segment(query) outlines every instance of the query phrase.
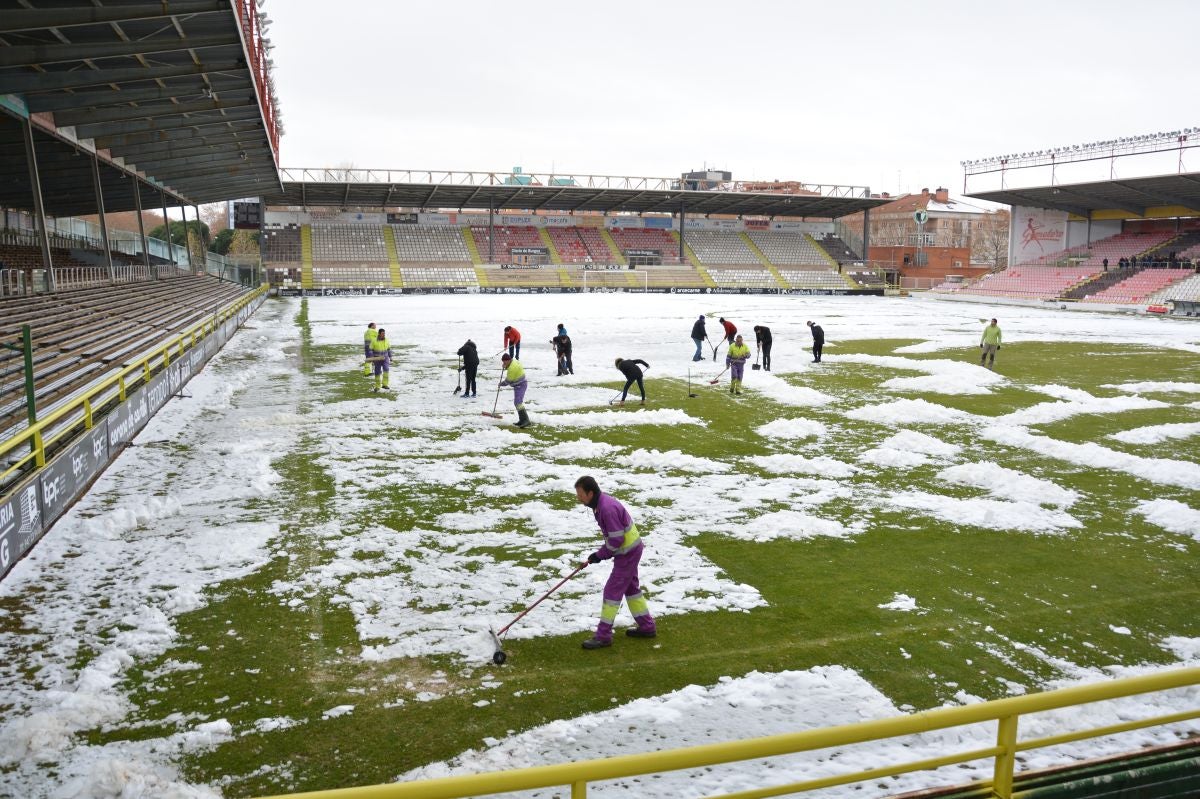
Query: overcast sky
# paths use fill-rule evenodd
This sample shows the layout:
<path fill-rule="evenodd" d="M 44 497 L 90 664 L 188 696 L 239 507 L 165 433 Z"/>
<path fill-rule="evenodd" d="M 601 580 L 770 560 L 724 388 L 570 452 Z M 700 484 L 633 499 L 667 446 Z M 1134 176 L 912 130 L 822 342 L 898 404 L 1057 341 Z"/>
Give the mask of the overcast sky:
<path fill-rule="evenodd" d="M 558 3 L 266 0 L 275 77 L 287 133 L 280 144 L 282 167 L 356 166 L 366 168 L 548 171 L 581 174 L 672 176 L 702 166 L 731 170 L 736 179 L 785 179 L 870 186 L 875 192 L 963 186 L 960 160 L 1165 130 L 1200 124 L 1194 95 L 1200 82 L 1200 2 L 1050 2 L 655 2 Z"/>

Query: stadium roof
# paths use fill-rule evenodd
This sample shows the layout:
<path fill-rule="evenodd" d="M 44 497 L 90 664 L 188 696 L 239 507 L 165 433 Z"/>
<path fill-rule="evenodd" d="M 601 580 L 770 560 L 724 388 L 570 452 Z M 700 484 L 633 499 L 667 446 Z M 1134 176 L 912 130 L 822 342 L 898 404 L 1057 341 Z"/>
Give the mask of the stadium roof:
<path fill-rule="evenodd" d="M 328 207 L 400 207 L 438 209 L 502 209 L 622 212 L 678 212 L 682 204 L 687 213 L 834 218 L 882 205 L 889 200 L 872 198 L 867 187 L 822 185 L 809 187 L 804 193 L 786 194 L 741 191 L 738 183 L 722 184 L 714 190 L 687 190 L 679 188 L 680 179 L 575 175 L 547 175 L 520 173 L 406 172 L 371 170 L 283 170 L 283 191 L 266 193 L 261 197 L 266 205 Z"/>
<path fill-rule="evenodd" d="M 1097 211 L 1119 211 L 1131 217 L 1145 217 L 1150 208 L 1179 207 L 1200 212 L 1200 173 L 1190 173 L 1085 183 L 1010 189 L 973 193 L 967 196 L 999 203 L 1060 210 L 1085 217 Z"/>
<path fill-rule="evenodd" d="M 57 216 L 95 211 L 90 160 L 75 153 L 98 154 L 103 172 L 137 174 L 182 202 L 201 203 L 260 194 L 279 185 L 277 162 L 278 124 L 255 0 L 125 0 L 107 5 L 105 0 L 57 0 L 33 9 L 27 0 L 0 0 L 0 109 L 0 205 L 30 207 L 30 176 L 24 155 L 24 119 L 32 121 L 47 213 Z M 132 210 L 132 190 L 108 192 L 110 181 L 122 181 L 119 174 L 103 177 L 106 210 Z"/>

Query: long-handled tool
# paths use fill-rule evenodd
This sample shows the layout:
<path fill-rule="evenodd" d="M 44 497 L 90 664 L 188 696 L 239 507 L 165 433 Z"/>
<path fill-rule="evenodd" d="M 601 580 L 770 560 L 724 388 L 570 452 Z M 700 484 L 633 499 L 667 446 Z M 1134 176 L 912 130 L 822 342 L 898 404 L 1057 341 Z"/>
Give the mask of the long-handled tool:
<path fill-rule="evenodd" d="M 496 412 L 498 407 L 498 400 L 501 388 L 501 385 L 497 384 L 496 395 L 492 412 L 482 411 L 483 416 L 497 419 L 501 419 L 503 417 Z M 503 369 L 502 371 L 502 377 L 503 375 Z"/>
<path fill-rule="evenodd" d="M 692 372 L 689 368 L 688 375 L 688 398 L 696 398 L 697 396 L 692 390 Z"/>
<path fill-rule="evenodd" d="M 719 383 L 720 379 L 730 367 L 726 365 L 726 367 L 722 372 L 717 375 L 718 376 L 709 382 L 710 385 L 715 385 Z"/>
<path fill-rule="evenodd" d="M 488 628 L 495 645 L 495 650 L 491 659 L 497 666 L 505 663 L 507 656 L 502 648 L 501 637 L 505 635 L 508 630 L 543 601 L 553 594 L 557 590 L 589 565 L 588 561 L 584 560 L 574 570 L 564 577 L 548 591 L 524 610 L 498 631 Z"/>
<path fill-rule="evenodd" d="M 710 345 L 712 348 L 713 358 L 711 359 L 715 362 L 717 359 L 717 352 L 720 345 L 719 343 L 713 344 L 710 339 Z"/>
<path fill-rule="evenodd" d="M 460 356 L 458 363 L 457 374 L 458 380 L 458 384 L 452 394 L 457 395 L 462 391 L 462 371 L 463 367 L 462 362 L 462 358 Z"/>
<path fill-rule="evenodd" d="M 761 354 L 761 350 L 756 348 L 756 358 L 755 362 L 752 366 L 752 371 L 757 371 L 763 369 L 759 362 Z"/>

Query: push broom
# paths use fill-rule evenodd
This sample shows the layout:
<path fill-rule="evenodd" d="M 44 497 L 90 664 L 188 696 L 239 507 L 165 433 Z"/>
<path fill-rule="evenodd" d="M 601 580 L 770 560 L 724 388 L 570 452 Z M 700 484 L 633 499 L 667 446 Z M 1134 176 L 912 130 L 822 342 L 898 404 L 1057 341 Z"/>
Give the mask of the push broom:
<path fill-rule="evenodd" d="M 497 665 L 503 665 L 508 657 L 502 648 L 501 637 L 522 618 L 590 564 L 586 559 L 570 573 L 564 577 L 548 591 L 527 607 L 507 624 L 497 631 L 489 627 L 489 632 L 495 645 L 495 650 L 491 660 Z"/>

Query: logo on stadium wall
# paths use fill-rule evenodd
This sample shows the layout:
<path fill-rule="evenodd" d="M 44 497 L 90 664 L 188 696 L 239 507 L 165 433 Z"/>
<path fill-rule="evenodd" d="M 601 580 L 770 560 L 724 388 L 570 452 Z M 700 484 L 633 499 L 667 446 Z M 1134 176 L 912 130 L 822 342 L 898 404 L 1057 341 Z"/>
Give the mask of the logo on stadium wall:
<path fill-rule="evenodd" d="M 1016 237 L 1016 254 L 1009 262 L 1018 263 L 1058 252 L 1065 248 L 1067 221 L 1067 213 L 1060 211 L 1018 206 L 1014 208 L 1013 230 Z"/>

